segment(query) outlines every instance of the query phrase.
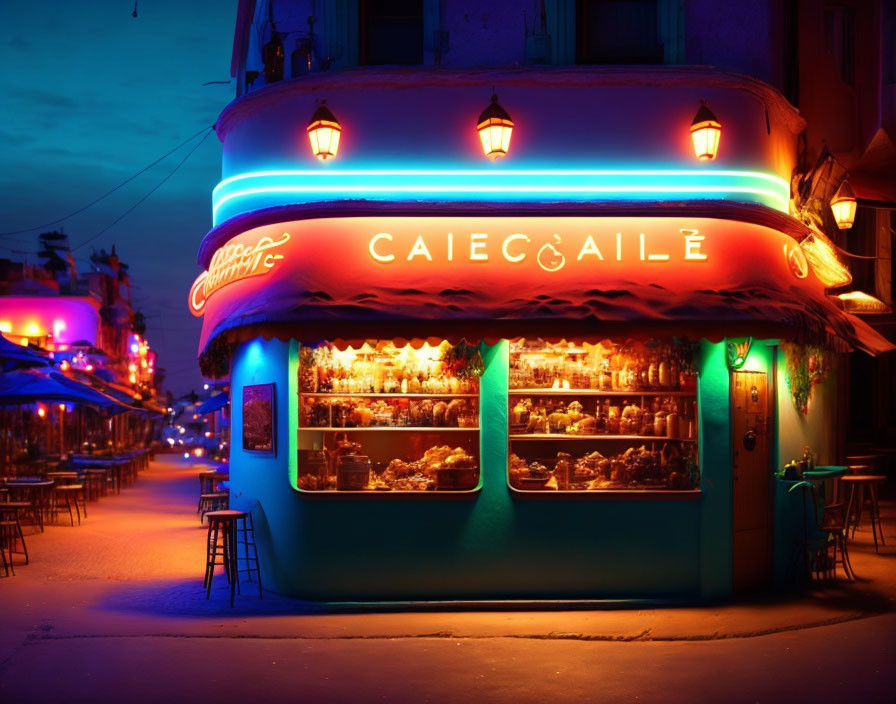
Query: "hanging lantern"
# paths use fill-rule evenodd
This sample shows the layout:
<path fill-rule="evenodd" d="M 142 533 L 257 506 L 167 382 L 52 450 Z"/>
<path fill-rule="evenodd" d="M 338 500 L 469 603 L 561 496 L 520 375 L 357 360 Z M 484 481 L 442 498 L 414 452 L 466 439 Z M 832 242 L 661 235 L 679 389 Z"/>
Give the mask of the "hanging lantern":
<path fill-rule="evenodd" d="M 326 106 L 326 101 L 322 101 L 312 116 L 307 129 L 313 153 L 319 159 L 323 161 L 336 157 L 340 140 L 341 126 L 335 116 Z"/>
<path fill-rule="evenodd" d="M 701 105 L 690 127 L 696 156 L 700 160 L 714 160 L 717 154 L 721 131 L 721 126 L 716 116 L 707 106 L 705 100 L 701 100 Z"/>
<path fill-rule="evenodd" d="M 857 204 L 855 194 L 848 181 L 849 180 L 843 180 L 833 197 L 830 204 L 837 226 L 841 229 L 848 229 L 852 227 L 855 217 Z"/>
<path fill-rule="evenodd" d="M 492 160 L 505 156 L 508 150 L 513 127 L 513 123 L 509 115 L 497 102 L 497 95 L 493 94 L 490 105 L 480 114 L 477 127 L 485 155 Z"/>

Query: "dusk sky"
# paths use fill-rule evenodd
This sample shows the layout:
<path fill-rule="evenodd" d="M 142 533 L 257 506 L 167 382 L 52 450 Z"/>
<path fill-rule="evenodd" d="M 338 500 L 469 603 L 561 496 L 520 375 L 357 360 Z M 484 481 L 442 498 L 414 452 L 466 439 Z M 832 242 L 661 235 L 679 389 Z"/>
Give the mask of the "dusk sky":
<path fill-rule="evenodd" d="M 87 270 L 90 252 L 115 245 L 121 259 L 131 267 L 134 307 L 146 315 L 150 345 L 159 353 L 159 366 L 167 368 L 166 386 L 177 395 L 202 387 L 196 357 L 200 323 L 187 312 L 187 290 L 198 272 L 196 253 L 200 240 L 211 227 L 211 191 L 220 178 L 221 143 L 212 133 L 168 181 L 106 233 L 96 236 L 159 184 L 200 140 L 200 136 L 95 206 L 58 224 L 39 227 L 86 205 L 212 123 L 234 94 L 232 85 L 202 83 L 228 80 L 237 0 L 139 0 L 135 19 L 133 0 L 58 1 L 37 3 L 5 2 L 0 7 L 0 87 L 3 121 L 0 125 L 0 233 L 36 227 L 22 234 L 0 234 L 0 257 L 35 261 L 38 233 L 60 227 L 69 235 L 79 270 Z"/>

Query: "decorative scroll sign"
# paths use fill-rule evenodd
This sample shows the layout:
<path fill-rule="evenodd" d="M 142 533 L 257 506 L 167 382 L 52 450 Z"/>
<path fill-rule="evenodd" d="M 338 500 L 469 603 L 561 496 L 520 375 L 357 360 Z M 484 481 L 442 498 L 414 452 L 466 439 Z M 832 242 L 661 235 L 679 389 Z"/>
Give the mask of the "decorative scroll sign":
<path fill-rule="evenodd" d="M 284 255 L 269 251 L 288 242 L 291 236 L 284 232 L 280 240 L 275 240 L 268 236 L 263 236 L 253 245 L 241 243 L 229 243 L 217 250 L 213 256 L 208 270 L 199 275 L 192 285 L 189 296 L 189 305 L 191 313 L 197 317 L 202 316 L 207 298 L 215 291 L 231 283 L 250 277 L 267 274 Z"/>

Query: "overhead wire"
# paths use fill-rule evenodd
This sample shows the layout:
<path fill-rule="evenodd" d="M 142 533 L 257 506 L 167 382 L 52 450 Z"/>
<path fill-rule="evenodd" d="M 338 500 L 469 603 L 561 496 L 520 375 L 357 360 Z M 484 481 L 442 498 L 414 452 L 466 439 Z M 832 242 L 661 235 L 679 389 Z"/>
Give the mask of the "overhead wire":
<path fill-rule="evenodd" d="M 204 133 L 203 141 L 208 136 L 208 132 L 214 128 L 211 126 L 206 126 L 172 149 L 94 200 L 62 217 L 34 226 L 16 230 L 0 232 L 0 237 L 7 237 L 32 231 L 55 225 L 83 212 L 111 195 L 127 184 L 176 152 Z"/>
<path fill-rule="evenodd" d="M 208 128 L 205 134 L 201 139 L 172 170 L 147 193 L 112 222 L 104 228 L 92 236 L 71 249 L 72 252 L 76 251 L 86 245 L 95 240 L 118 223 L 145 201 L 177 172 L 180 168 L 204 142 L 212 132 L 212 128 Z"/>

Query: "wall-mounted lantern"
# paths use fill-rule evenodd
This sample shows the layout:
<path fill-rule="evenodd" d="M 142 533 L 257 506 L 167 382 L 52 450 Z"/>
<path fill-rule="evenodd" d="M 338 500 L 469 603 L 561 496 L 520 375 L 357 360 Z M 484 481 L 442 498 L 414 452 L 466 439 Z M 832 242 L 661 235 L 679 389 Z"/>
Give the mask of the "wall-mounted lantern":
<path fill-rule="evenodd" d="M 708 108 L 705 100 L 701 100 L 701 104 L 691 125 L 690 130 L 696 155 L 699 160 L 714 160 L 717 154 L 721 132 L 721 125 L 713 112 Z"/>
<path fill-rule="evenodd" d="M 307 128 L 312 150 L 315 156 L 322 161 L 335 157 L 338 151 L 341 129 L 341 125 L 333 114 L 326 106 L 326 101 L 322 101 L 312 116 Z"/>
<path fill-rule="evenodd" d="M 505 156 L 508 150 L 514 124 L 509 115 L 498 103 L 496 94 L 492 94 L 491 103 L 481 114 L 478 119 L 477 128 L 485 155 L 492 160 Z"/>
<path fill-rule="evenodd" d="M 841 229 L 848 229 L 852 227 L 855 217 L 857 204 L 855 194 L 847 179 L 843 180 L 833 197 L 830 204 L 837 226 Z"/>

